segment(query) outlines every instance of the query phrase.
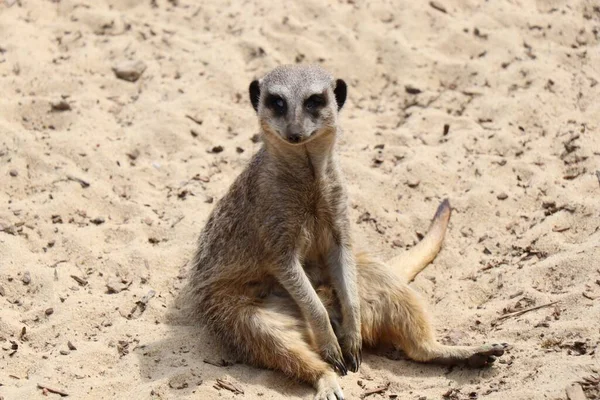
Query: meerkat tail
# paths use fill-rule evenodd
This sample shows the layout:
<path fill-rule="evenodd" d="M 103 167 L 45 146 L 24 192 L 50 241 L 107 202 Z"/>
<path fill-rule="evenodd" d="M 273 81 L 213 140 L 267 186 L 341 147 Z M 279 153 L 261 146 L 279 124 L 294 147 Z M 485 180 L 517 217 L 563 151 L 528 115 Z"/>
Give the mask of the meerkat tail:
<path fill-rule="evenodd" d="M 424 238 L 415 246 L 406 252 L 396 257 L 389 261 L 389 265 L 408 282 L 412 281 L 436 256 L 440 250 L 445 235 L 451 212 L 449 201 L 446 198 L 438 207 L 428 231 Z"/>

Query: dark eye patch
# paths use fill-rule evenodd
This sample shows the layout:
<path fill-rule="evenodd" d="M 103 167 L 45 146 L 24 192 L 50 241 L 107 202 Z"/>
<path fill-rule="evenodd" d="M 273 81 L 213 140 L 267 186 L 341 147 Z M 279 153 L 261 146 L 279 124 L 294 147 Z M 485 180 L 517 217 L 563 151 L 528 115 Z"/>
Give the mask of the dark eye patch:
<path fill-rule="evenodd" d="M 305 100 L 304 104 L 305 108 L 309 111 L 315 111 L 322 107 L 326 105 L 326 100 L 324 96 L 320 94 L 314 94 L 309 97 L 309 98 Z"/>
<path fill-rule="evenodd" d="M 277 115 L 281 116 L 286 114 L 287 108 L 287 104 L 285 100 L 281 96 L 277 95 L 269 94 L 265 101 L 265 105 L 270 109 Z"/>

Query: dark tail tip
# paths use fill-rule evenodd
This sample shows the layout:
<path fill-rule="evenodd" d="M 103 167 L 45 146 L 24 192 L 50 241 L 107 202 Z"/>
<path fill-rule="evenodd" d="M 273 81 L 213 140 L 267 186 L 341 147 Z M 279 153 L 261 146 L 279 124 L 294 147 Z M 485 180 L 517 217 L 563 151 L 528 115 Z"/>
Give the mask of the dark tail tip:
<path fill-rule="evenodd" d="M 451 207 L 448 199 L 444 199 L 440 205 L 438 207 L 435 214 L 434 219 L 435 220 L 442 217 L 443 215 L 447 213 L 449 218 L 449 216 L 451 212 Z"/>

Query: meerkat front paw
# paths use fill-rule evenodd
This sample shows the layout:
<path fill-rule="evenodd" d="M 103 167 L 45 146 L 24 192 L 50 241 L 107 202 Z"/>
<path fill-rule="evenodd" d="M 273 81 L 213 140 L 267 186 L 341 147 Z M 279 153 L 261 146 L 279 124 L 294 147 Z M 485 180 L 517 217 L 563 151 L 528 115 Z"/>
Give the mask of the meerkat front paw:
<path fill-rule="evenodd" d="M 332 338 L 325 343 L 319 346 L 321 355 L 326 362 L 333 366 L 333 367 L 340 375 L 344 376 L 347 374 L 347 370 L 341 349 L 336 337 L 332 334 Z"/>
<path fill-rule="evenodd" d="M 332 372 L 324 375 L 318 381 L 316 386 L 317 392 L 314 398 L 316 400 L 344 400 L 344 396 L 340 386 L 337 381 L 336 374 Z"/>
<path fill-rule="evenodd" d="M 354 333 L 356 334 L 340 337 L 340 345 L 344 357 L 345 363 L 349 370 L 353 372 L 357 372 L 361 364 L 362 360 L 362 338 L 360 333 Z"/>

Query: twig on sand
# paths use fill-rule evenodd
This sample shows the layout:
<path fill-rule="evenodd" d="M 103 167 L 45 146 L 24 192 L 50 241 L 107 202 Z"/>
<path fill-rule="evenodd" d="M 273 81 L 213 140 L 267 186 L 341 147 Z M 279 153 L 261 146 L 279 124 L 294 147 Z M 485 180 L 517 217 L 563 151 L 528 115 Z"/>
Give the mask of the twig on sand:
<path fill-rule="evenodd" d="M 51 268 L 54 268 L 58 266 L 58 264 L 64 263 L 68 261 L 69 260 L 60 260 L 48 266 Z"/>
<path fill-rule="evenodd" d="M 366 391 L 360 396 L 362 400 L 363 399 L 374 394 L 379 394 L 384 392 L 389 388 L 390 384 L 390 382 L 387 382 L 385 385 L 372 389 Z"/>
<path fill-rule="evenodd" d="M 507 314 L 499 317 L 495 320 L 494 320 L 493 324 L 497 323 L 498 322 L 512 317 L 516 317 L 535 310 L 552 306 L 558 303 L 558 301 L 554 302 L 553 302 L 534 307 Z"/>
<path fill-rule="evenodd" d="M 186 114 L 185 117 L 189 119 L 199 125 L 202 125 L 203 123 L 203 121 L 192 116 L 188 114 Z"/>
<path fill-rule="evenodd" d="M 156 291 L 151 289 L 146 295 L 141 298 L 143 299 L 138 300 L 132 309 L 129 313 L 126 318 L 129 319 L 134 319 L 134 312 L 135 314 L 139 309 L 139 313 L 135 318 L 136 319 L 144 312 L 146 308 L 149 301 L 156 295 Z"/>
<path fill-rule="evenodd" d="M 80 286 L 86 286 L 88 282 L 84 279 L 79 277 L 80 276 L 72 275 L 71 274 L 71 278 L 75 280 Z"/>
<path fill-rule="evenodd" d="M 236 394 L 244 394 L 244 391 L 233 384 L 227 381 L 221 379 L 217 379 L 216 381 L 215 388 L 219 389 L 220 388 L 226 389 Z"/>
<path fill-rule="evenodd" d="M 431 7 L 443 13 L 447 13 L 447 11 L 445 7 L 439 3 L 435 1 L 430 1 L 429 4 Z"/>
<path fill-rule="evenodd" d="M 67 175 L 67 179 L 73 181 L 77 182 L 80 184 L 82 188 L 86 188 L 90 186 L 90 183 L 82 179 L 71 175 Z"/>
<path fill-rule="evenodd" d="M 37 386 L 38 388 L 46 391 L 52 393 L 60 395 L 61 397 L 65 397 L 69 396 L 69 394 L 61 390 L 60 390 L 43 385 L 42 385 L 38 383 Z"/>

